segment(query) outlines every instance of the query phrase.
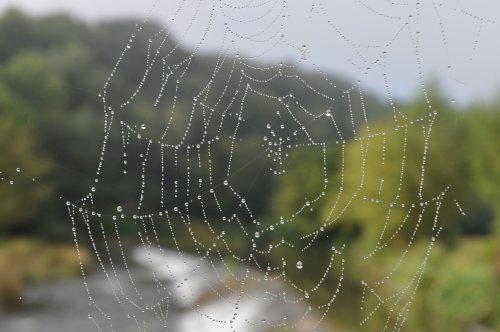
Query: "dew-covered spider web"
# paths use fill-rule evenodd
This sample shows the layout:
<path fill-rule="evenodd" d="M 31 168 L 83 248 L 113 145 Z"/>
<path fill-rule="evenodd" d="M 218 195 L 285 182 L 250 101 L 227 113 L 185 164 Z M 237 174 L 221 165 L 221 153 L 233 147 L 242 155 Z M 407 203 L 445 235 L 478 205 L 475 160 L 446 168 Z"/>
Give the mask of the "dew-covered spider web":
<path fill-rule="evenodd" d="M 151 11 L 152 16 L 161 11 L 170 14 L 170 22 L 158 30 L 148 20 L 136 25 L 99 93 L 103 114 L 102 148 L 93 182 L 81 200 L 66 201 L 77 249 L 88 242 L 106 282 L 97 286 L 88 282 L 89 272 L 82 267 L 82 278 L 88 300 L 87 315 L 97 331 L 120 331 L 131 325 L 142 331 L 335 331 L 331 324 L 343 312 L 337 301 L 341 296 L 355 304 L 359 329 L 367 327 L 374 315 L 385 312 L 385 331 L 402 331 L 435 242 L 442 229 L 439 209 L 452 189 L 444 185 L 440 192 L 429 194 L 426 190 L 427 149 L 439 109 L 433 102 L 433 94 L 427 82 L 427 70 L 434 65 L 434 53 L 449 60 L 444 72 L 460 85 L 460 71 L 454 64 L 458 57 L 474 57 L 482 28 L 492 22 L 455 4 L 438 1 L 333 1 L 329 3 L 283 0 L 186 0 L 156 2 Z M 348 216 L 365 210 L 370 212 L 373 242 L 349 255 L 351 243 L 335 233 Z M 398 99 L 399 83 L 393 80 L 401 71 L 416 87 L 423 106 L 417 113 L 407 114 L 399 109 Z M 345 290 L 345 281 L 351 267 L 369 263 L 397 244 L 400 254 L 386 258 L 384 267 L 373 275 L 351 275 L 360 291 L 352 294 Z M 270 193 L 286 179 L 295 184 L 296 198 L 271 199 Z M 464 19 L 472 32 L 459 42 L 448 39 L 448 29 L 456 29 Z M 398 168 L 386 165 L 386 147 L 396 145 Z M 128 92 L 120 83 L 126 74 L 137 82 L 135 88 Z M 331 74 L 330 70 L 356 76 L 352 83 Z M 331 57 L 331 67 L 325 70 L 315 59 Z M 426 233 L 425 245 L 416 250 L 415 237 Z M 391 118 L 391 128 L 378 126 L 378 118 Z M 420 172 L 408 174 L 407 163 L 418 163 Z M 400 58 L 411 57 L 413 66 L 407 69 Z M 374 86 L 385 93 L 383 98 L 373 97 Z M 409 186 L 414 186 L 412 197 L 400 194 Z M 306 164 L 299 178 L 290 171 Z M 322 29 L 307 31 L 311 19 Z M 409 137 L 419 137 L 417 146 L 407 144 Z M 110 293 L 115 310 L 101 295 Z M 355 15 L 362 12 L 366 20 L 360 21 Z M 99 193 L 113 191 L 113 198 Z"/>

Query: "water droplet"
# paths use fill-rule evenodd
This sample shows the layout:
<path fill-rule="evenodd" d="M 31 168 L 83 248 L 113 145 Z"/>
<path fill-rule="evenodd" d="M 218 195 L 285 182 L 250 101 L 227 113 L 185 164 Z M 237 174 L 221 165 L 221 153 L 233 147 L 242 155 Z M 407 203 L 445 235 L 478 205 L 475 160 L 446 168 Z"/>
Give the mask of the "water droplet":
<path fill-rule="evenodd" d="M 122 206 L 117 206 L 116 209 L 118 212 L 122 212 L 123 209 Z"/>
<path fill-rule="evenodd" d="M 255 238 L 259 238 L 260 237 L 260 233 L 259 232 L 255 232 Z"/>
<path fill-rule="evenodd" d="M 144 124 L 141 124 L 141 129 L 144 130 L 146 129 L 146 124 L 142 123 Z"/>
<path fill-rule="evenodd" d="M 16 168 L 16 172 L 20 173 L 19 172 L 22 170 L 20 168 Z"/>
<path fill-rule="evenodd" d="M 302 261 L 298 261 L 296 264 L 297 269 L 302 269 L 303 268 L 303 264 Z"/>

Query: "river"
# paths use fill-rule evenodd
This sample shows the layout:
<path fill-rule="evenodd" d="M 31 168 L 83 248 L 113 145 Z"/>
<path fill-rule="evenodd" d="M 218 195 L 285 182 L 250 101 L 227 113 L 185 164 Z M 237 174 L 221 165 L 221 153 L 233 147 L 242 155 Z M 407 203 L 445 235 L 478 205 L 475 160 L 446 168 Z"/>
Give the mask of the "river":
<path fill-rule="evenodd" d="M 220 274 L 226 269 L 195 256 L 167 250 L 135 249 L 131 252 L 129 269 L 106 267 L 86 277 L 86 286 L 82 279 L 60 281 L 35 286 L 28 288 L 21 299 L 24 309 L 14 312 L 0 312 L 0 332 L 87 332 L 91 331 L 142 332 L 170 331 L 189 332 L 227 332 L 231 331 L 246 332 L 262 332 L 282 330 L 285 326 L 290 331 L 332 331 L 322 326 L 314 327 L 319 316 L 309 305 L 299 299 L 297 295 L 286 289 L 278 282 L 252 282 L 263 277 L 262 273 L 241 266 L 236 269 L 232 278 L 246 278 L 247 282 L 245 288 L 231 282 L 228 273 Z M 158 304 L 159 310 L 152 310 L 153 306 L 141 305 L 141 310 L 133 305 L 140 303 Z M 127 302 L 120 294 L 127 294 Z M 87 287 L 92 295 L 89 299 Z M 164 301 L 167 293 L 169 301 Z"/>

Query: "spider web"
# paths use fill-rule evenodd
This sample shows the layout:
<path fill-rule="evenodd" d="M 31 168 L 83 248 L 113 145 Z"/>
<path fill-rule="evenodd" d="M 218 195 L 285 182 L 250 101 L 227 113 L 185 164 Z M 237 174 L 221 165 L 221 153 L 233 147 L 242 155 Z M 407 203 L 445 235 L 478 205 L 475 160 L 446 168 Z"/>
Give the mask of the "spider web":
<path fill-rule="evenodd" d="M 368 11 L 374 21 L 390 30 L 378 39 L 372 30 L 357 35 L 343 25 L 341 2 L 334 13 L 328 4 L 270 0 L 224 1 L 181 1 L 177 4 L 157 2 L 151 13 L 166 8 L 172 15 L 170 24 L 177 27 L 176 34 L 169 27 L 153 32 L 147 21 L 136 26 L 98 96 L 102 99 L 104 119 L 102 148 L 93 185 L 81 200 L 66 202 L 77 250 L 83 241 L 89 241 L 107 284 L 98 288 L 88 282 L 88 272 L 82 268 L 83 281 L 89 301 L 89 318 L 99 331 L 121 331 L 124 326 L 137 325 L 137 331 L 230 331 L 269 331 L 273 330 L 328 331 L 325 321 L 335 316 L 336 301 L 344 289 L 344 276 L 350 264 L 362 264 L 390 245 L 409 224 L 412 233 L 403 251 L 375 282 L 359 276 L 362 294 L 351 294 L 360 302 L 359 325 L 366 325 L 382 306 L 388 308 L 385 330 L 399 331 L 405 322 L 432 248 L 440 232 L 439 209 L 450 188 L 431 198 L 423 194 L 429 140 L 437 114 L 424 81 L 425 39 L 420 32 L 422 16 L 434 10 L 444 51 L 449 50 L 445 23 L 439 14 L 450 9 L 437 2 L 356 2 L 356 10 Z M 350 243 L 341 243 L 322 253 L 322 273 L 312 286 L 301 283 L 311 267 L 308 257 L 320 240 L 349 210 L 362 208 L 367 204 L 375 205 L 380 213 L 372 219 L 378 226 L 379 238 L 363 257 L 348 257 L 345 253 Z M 259 185 L 275 183 L 291 167 L 293 153 L 306 150 L 317 158 L 317 172 L 309 176 L 320 180 L 315 195 L 304 195 L 304 201 L 277 219 L 263 216 L 269 197 L 259 197 Z M 313 60 L 318 50 L 290 34 L 300 14 L 325 24 L 319 42 L 336 44 L 347 65 L 358 70 L 361 78 L 353 85 L 329 77 Z M 394 97 L 390 69 L 393 54 L 402 42 L 416 60 L 412 80 L 418 81 L 427 107 L 414 119 L 400 112 Z M 410 152 L 406 141 L 411 131 L 422 132 L 421 174 L 416 196 L 407 202 L 399 195 L 406 183 L 405 163 Z M 386 110 L 394 118 L 391 130 L 378 131 L 370 126 L 377 116 L 364 91 L 364 81 L 380 83 L 386 90 Z M 414 237 L 424 226 L 430 229 L 425 251 L 411 272 L 400 273 L 414 248 Z M 302 217 L 320 205 L 328 204 L 329 210 L 313 230 L 301 231 Z M 385 171 L 385 149 L 393 141 L 401 145 L 399 172 Z M 218 41 L 219 53 L 210 59 L 212 72 L 199 71 L 198 55 L 205 44 L 214 45 Z M 382 170 L 377 192 L 367 190 L 364 168 L 374 163 Z M 137 86 L 133 91 L 124 91 L 119 84 L 124 68 L 134 69 Z M 348 143 L 359 146 L 358 166 L 349 165 L 345 152 Z M 343 178 L 350 172 L 359 172 L 359 186 L 346 190 Z M 120 311 L 111 311 L 98 295 L 106 288 Z M 280 48 L 294 50 L 295 57 L 278 62 Z M 98 195 L 105 188 L 117 188 L 113 201 Z M 311 305 L 309 299 L 320 293 L 326 298 L 320 305 Z M 339 168 L 340 182 L 329 181 L 331 168 Z M 122 192 L 125 183 L 136 183 L 136 192 Z M 181 42 L 197 40 L 188 52 Z M 194 90 L 192 81 L 204 82 L 202 89 Z M 134 266 L 138 263 L 147 268 L 148 276 Z M 464 12 L 482 25 L 485 19 Z M 406 210 L 403 216 L 392 213 L 396 207 Z M 331 149 L 341 151 L 338 158 L 332 158 Z M 144 278 L 153 279 L 153 287 L 145 285 Z M 128 236 L 132 229 L 136 235 L 134 241 Z M 279 257 L 284 246 L 287 254 Z M 387 182 L 397 184 L 388 189 Z M 132 250 L 130 243 L 140 244 Z"/>

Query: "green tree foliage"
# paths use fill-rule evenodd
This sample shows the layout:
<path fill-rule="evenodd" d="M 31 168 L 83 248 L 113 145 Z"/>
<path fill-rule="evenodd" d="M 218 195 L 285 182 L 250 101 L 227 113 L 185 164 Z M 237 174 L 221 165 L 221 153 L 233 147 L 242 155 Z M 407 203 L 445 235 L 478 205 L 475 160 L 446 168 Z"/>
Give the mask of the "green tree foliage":
<path fill-rule="evenodd" d="M 32 128 L 13 119 L 2 112 L 0 116 L 0 147 L 2 157 L 0 161 L 1 178 L 0 185 L 0 234 L 26 226 L 27 221 L 40 222 L 37 218 L 46 206 L 47 198 L 52 192 L 52 186 L 47 180 L 47 176 L 51 169 L 49 160 L 41 156 L 37 150 L 35 137 Z M 35 185 L 32 178 L 39 179 Z"/>
<path fill-rule="evenodd" d="M 427 262 L 426 271 L 420 278 L 419 290 L 412 297 L 412 304 L 405 331 L 446 330 L 463 331 L 475 325 L 484 325 L 497 329 L 500 304 L 494 295 L 500 288 L 498 261 L 500 254 L 496 232 L 498 223 L 498 176 L 500 152 L 498 148 L 500 113 L 498 107 L 475 107 L 457 110 L 438 96 L 432 98 L 433 109 L 429 109 L 426 103 L 419 100 L 400 106 L 395 116 L 380 119 L 359 130 L 359 136 L 336 149 L 334 142 L 330 142 L 328 161 L 328 184 L 325 197 L 298 218 L 297 223 L 284 225 L 284 229 L 300 237 L 323 225 L 325 229 L 316 240 L 316 249 L 308 253 L 312 261 L 307 278 L 300 282 L 313 284 L 321 275 L 321 268 L 314 267 L 324 266 L 324 253 L 329 252 L 331 244 L 346 243 L 345 256 L 348 261 L 344 294 L 361 294 L 362 288 L 359 284 L 360 277 L 369 284 L 382 279 L 397 265 L 389 283 L 377 289 L 379 297 L 389 298 L 408 285 L 423 262 Z M 291 155 L 286 174 L 281 177 L 273 201 L 272 214 L 274 221 L 287 211 L 294 211 L 323 190 L 321 172 L 323 161 L 308 151 L 297 151 Z M 390 301 L 381 305 L 376 298 L 369 298 L 364 307 L 380 307 L 366 324 L 356 330 L 369 331 L 382 329 L 393 309 Z M 356 324 L 361 318 L 355 314 L 359 309 L 359 303 L 352 304 L 348 295 L 340 296 L 341 307 L 347 308 L 343 320 Z M 431 255 L 426 259 L 430 239 L 438 234 L 432 224 L 438 208 L 438 227 L 442 227 Z M 324 285 L 325 293 L 334 286 L 339 276 L 334 272 Z M 320 304 L 326 300 L 320 294 L 312 297 Z M 400 301 L 410 301 L 411 292 Z M 404 254 L 409 243 L 411 250 Z M 278 256 L 287 255 L 279 251 Z M 405 258 L 400 262 L 402 253 Z"/>
<path fill-rule="evenodd" d="M 458 187 L 463 184 L 463 180 L 457 181 L 457 187 L 454 182 L 463 174 L 460 152 L 456 145 L 458 136 L 455 128 L 448 128 L 452 111 L 443 104 L 435 107 L 441 113 L 427 112 L 424 104 L 419 102 L 406 108 L 402 108 L 396 118 L 374 123 L 362 130 L 359 138 L 348 143 L 346 149 L 344 182 L 345 192 L 344 197 L 352 203 L 344 202 L 362 208 L 350 208 L 342 217 L 343 222 L 357 224 L 361 228 L 364 242 L 368 247 L 374 245 L 379 240 L 382 225 L 386 225 L 385 232 L 386 236 L 396 233 L 405 240 L 409 240 L 413 235 L 414 227 L 420 212 L 430 210 L 423 219 L 431 221 L 436 209 L 432 201 L 444 193 L 444 197 L 457 195 Z M 456 217 L 447 217 L 457 215 L 457 207 L 450 203 L 450 199 L 445 199 L 446 204 L 441 207 L 440 214 L 447 216 L 440 220 L 445 229 L 444 233 L 454 232 Z M 422 225 L 415 236 L 426 235 L 431 229 L 430 225 Z M 399 228 L 404 218 L 408 218 L 403 229 L 399 232 Z"/>
<path fill-rule="evenodd" d="M 472 215 L 478 215 L 478 221 L 469 220 L 469 224 L 478 225 L 478 227 L 488 228 L 490 223 L 489 219 L 492 219 L 492 227 L 495 233 L 500 236 L 500 191 L 497 184 L 500 183 L 500 148 L 499 141 L 500 111 L 499 106 L 474 107 L 469 111 L 463 114 L 464 122 L 468 124 L 467 130 L 463 130 L 462 142 L 466 155 L 463 156 L 467 163 L 469 172 L 474 189 L 472 198 L 469 194 L 464 202 L 468 202 L 476 200 L 480 202 L 479 206 L 474 210 Z M 483 214 L 477 212 L 480 208 L 489 213 Z"/>

